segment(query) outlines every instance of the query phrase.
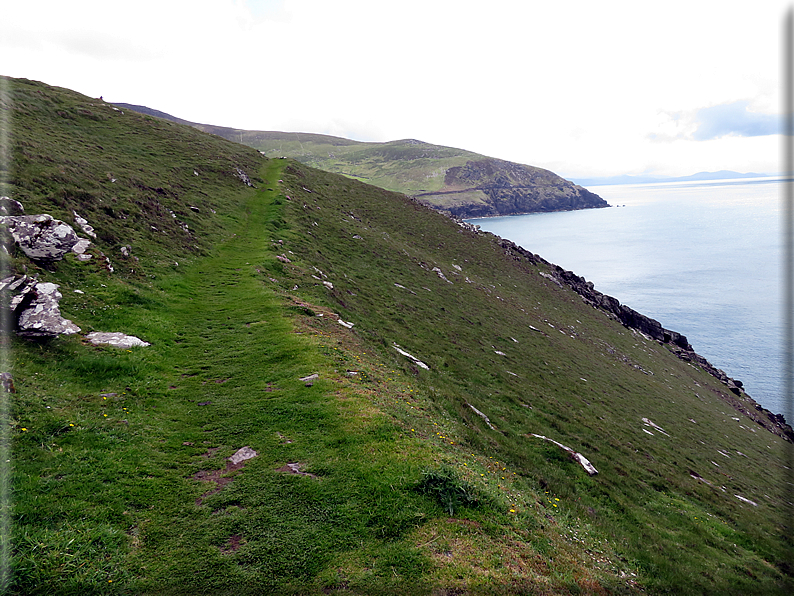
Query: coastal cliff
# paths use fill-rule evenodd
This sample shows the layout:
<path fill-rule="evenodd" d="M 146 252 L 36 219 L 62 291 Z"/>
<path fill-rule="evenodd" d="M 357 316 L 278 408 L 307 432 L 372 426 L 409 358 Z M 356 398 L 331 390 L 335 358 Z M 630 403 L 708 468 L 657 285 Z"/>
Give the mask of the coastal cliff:
<path fill-rule="evenodd" d="M 468 161 L 465 165 L 449 168 L 446 172 L 443 188 L 437 192 L 420 193 L 415 196 L 423 203 L 461 218 L 484 217 L 529 213 L 609 207 L 608 203 L 597 195 L 547 170 L 497 159 L 486 158 Z"/>

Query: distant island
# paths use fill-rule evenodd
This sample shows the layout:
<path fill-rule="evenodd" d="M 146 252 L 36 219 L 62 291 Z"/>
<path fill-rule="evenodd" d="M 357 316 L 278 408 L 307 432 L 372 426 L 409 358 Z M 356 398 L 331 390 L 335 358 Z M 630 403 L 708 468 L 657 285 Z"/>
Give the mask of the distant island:
<path fill-rule="evenodd" d="M 603 177 L 575 178 L 574 182 L 579 185 L 584 186 L 614 185 L 633 184 L 660 183 L 673 182 L 688 182 L 714 180 L 749 178 L 776 177 L 780 175 L 776 174 L 742 173 L 726 170 L 721 170 L 714 172 L 701 172 L 687 176 L 673 177 L 638 175 L 623 175 Z"/>

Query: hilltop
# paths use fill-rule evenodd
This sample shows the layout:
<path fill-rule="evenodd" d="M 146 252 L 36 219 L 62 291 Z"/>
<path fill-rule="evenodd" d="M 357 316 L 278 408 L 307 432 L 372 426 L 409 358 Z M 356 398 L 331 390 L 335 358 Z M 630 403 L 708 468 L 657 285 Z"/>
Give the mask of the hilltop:
<path fill-rule="evenodd" d="M 594 290 L 594 285 L 509 242 L 428 208 L 416 199 L 287 159 L 267 159 L 259 151 L 180 124 L 132 112 L 70 91 L 27 80 L 2 79 L 9 89 L 2 109 L 11 114 L 11 163 L 0 193 L 22 203 L 27 214 L 46 213 L 87 235 L 78 217 L 94 229 L 87 261 L 70 252 L 59 261 L 36 261 L 7 239 L 6 273 L 59 284 L 61 313 L 82 331 L 34 341 L 6 332 L 4 364 L 15 386 L 5 424 L 12 455 L 0 470 L 12 487 L 10 594 L 761 594 L 784 593 L 791 575 L 791 546 L 787 540 L 789 427 L 695 357 L 686 339 Z M 92 331 L 130 333 L 151 345 L 118 349 L 92 345 L 86 335 Z"/>
<path fill-rule="evenodd" d="M 203 131 L 256 148 L 269 157 L 290 157 L 313 167 L 340 174 L 387 189 L 415 197 L 424 204 L 462 218 L 510 215 L 525 213 L 608 207 L 607 203 L 597 195 L 545 169 L 488 157 L 471 152 L 410 139 L 382 143 L 354 141 L 329 135 L 283 132 L 251 131 L 190 122 L 147 107 L 120 103 L 114 105 L 191 126 Z"/>

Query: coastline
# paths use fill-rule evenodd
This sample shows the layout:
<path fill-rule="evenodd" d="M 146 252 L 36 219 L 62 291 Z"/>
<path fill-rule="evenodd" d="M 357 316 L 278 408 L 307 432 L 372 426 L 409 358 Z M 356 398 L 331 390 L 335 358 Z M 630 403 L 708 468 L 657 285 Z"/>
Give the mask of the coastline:
<path fill-rule="evenodd" d="M 551 274 L 541 274 L 560 286 L 568 288 L 577 293 L 585 302 L 626 327 L 666 347 L 680 359 L 701 369 L 717 379 L 725 386 L 726 392 L 719 395 L 733 409 L 744 414 L 761 426 L 790 442 L 794 443 L 794 431 L 782 414 L 773 412 L 765 408 L 745 392 L 741 381 L 730 377 L 722 370 L 712 365 L 707 359 L 696 352 L 684 335 L 665 328 L 656 320 L 646 316 L 620 303 L 618 299 L 595 290 L 593 283 L 527 250 L 510 240 L 501 237 L 491 232 L 484 231 L 478 226 L 456 217 L 449 216 L 462 227 L 480 235 L 490 235 L 505 252 L 516 258 L 522 258 L 536 265 L 540 264 L 548 267 Z"/>

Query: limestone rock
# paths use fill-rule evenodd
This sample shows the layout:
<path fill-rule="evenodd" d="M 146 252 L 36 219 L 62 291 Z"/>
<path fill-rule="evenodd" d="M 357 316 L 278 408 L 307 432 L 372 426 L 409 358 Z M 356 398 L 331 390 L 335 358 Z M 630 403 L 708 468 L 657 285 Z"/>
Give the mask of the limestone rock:
<path fill-rule="evenodd" d="M 236 166 L 235 170 L 238 178 L 249 187 L 253 187 L 254 186 L 250 180 L 248 176 L 243 170 Z"/>
<path fill-rule="evenodd" d="M 256 451 L 249 447 L 245 446 L 240 449 L 227 459 L 233 464 L 236 465 L 240 463 L 253 458 L 258 455 Z"/>
<path fill-rule="evenodd" d="M 92 242 L 86 239 L 79 239 L 77 243 L 71 249 L 75 254 L 79 255 L 83 255 Z"/>
<path fill-rule="evenodd" d="M 63 295 L 58 291 L 59 285 L 52 283 L 36 283 L 34 288 L 35 296 L 29 307 L 24 310 L 19 317 L 17 333 L 23 337 L 38 338 L 51 338 L 61 334 L 67 335 L 79 332 L 80 328 L 69 320 L 61 316 L 58 304 Z"/>
<path fill-rule="evenodd" d="M 93 227 L 89 225 L 87 220 L 80 216 L 77 212 L 73 210 L 73 214 L 76 222 L 81 228 L 85 234 L 93 238 L 96 238 L 96 234 Z"/>
<path fill-rule="evenodd" d="M 23 275 L 18 277 L 13 276 L 0 280 L 0 291 L 3 295 L 3 304 L 6 304 L 15 322 L 22 310 L 29 306 L 32 299 L 35 295 L 34 289 L 37 282 L 36 278 Z"/>
<path fill-rule="evenodd" d="M 11 216 L 24 215 L 24 209 L 21 203 L 6 196 L 2 196 L 0 199 L 0 215 L 5 216 Z"/>
<path fill-rule="evenodd" d="M 141 347 L 149 346 L 151 344 L 134 336 L 130 336 L 119 332 L 91 332 L 85 336 L 93 345 L 108 345 L 112 347 L 122 348 Z"/>
<path fill-rule="evenodd" d="M 12 235 L 15 242 L 28 257 L 35 260 L 52 261 L 59 260 L 78 243 L 79 238 L 70 225 L 47 214 L 37 215 L 0 216 L 0 224 L 8 228 Z"/>

